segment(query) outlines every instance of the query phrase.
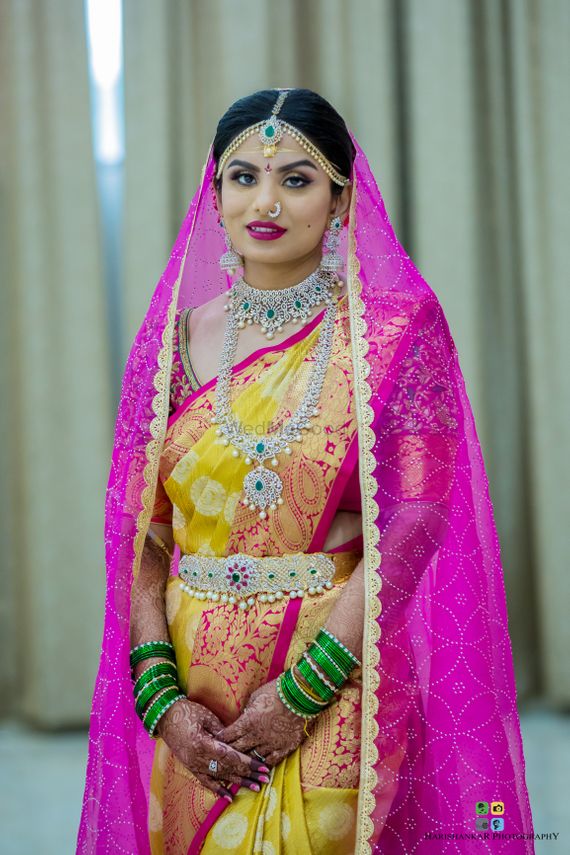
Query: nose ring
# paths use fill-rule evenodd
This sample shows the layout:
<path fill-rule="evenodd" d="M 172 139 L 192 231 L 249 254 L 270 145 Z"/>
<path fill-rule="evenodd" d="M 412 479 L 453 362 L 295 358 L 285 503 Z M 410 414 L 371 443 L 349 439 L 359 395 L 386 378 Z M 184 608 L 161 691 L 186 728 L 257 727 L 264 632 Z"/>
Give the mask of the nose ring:
<path fill-rule="evenodd" d="M 281 205 L 279 201 L 278 200 L 275 204 L 274 209 L 271 210 L 267 212 L 270 217 L 274 218 L 278 217 L 281 212 Z"/>

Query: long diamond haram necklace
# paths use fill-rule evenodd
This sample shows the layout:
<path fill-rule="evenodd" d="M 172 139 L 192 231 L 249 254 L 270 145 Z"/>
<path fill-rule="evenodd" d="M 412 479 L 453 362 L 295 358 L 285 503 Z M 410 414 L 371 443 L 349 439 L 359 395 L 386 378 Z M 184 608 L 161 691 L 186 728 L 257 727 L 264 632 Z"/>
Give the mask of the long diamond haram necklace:
<path fill-rule="evenodd" d="M 239 324 L 244 319 L 229 309 L 216 387 L 216 399 L 211 422 L 218 425 L 216 435 L 224 437 L 223 446 L 233 446 L 232 454 L 235 458 L 244 453 L 246 465 L 256 464 L 254 469 L 247 473 L 243 482 L 244 496 L 242 504 L 252 510 L 259 509 L 259 519 L 267 518 L 267 510 L 274 510 L 282 503 L 283 482 L 276 472 L 266 467 L 263 461 L 270 460 L 272 468 L 278 465 L 277 454 L 283 452 L 288 455 L 292 454 L 291 442 L 302 442 L 303 432 L 311 428 L 311 418 L 320 415 L 317 405 L 322 389 L 331 352 L 338 299 L 337 294 L 331 294 L 331 278 L 323 276 L 322 285 L 326 293 L 324 301 L 326 305 L 313 365 L 304 397 L 296 411 L 279 431 L 255 437 L 245 432 L 242 425 L 234 416 L 231 406 L 231 377 L 237 347 Z M 274 294 L 283 293 L 283 307 L 289 303 L 289 289 L 277 289 Z M 280 314 L 284 323 L 287 311 Z M 315 274 L 311 274 L 313 283 Z"/>

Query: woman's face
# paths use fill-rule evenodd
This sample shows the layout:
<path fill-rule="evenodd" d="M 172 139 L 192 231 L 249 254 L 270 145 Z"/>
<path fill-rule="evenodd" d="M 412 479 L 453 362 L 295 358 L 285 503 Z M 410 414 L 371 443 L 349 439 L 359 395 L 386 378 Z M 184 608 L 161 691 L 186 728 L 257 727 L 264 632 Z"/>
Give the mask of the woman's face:
<path fill-rule="evenodd" d="M 321 257 L 323 232 L 328 228 L 331 217 L 337 215 L 344 219 L 350 203 L 350 186 L 344 188 L 340 196 L 333 196 L 329 177 L 315 159 L 289 134 L 284 134 L 273 157 L 264 158 L 262 145 L 255 135 L 244 141 L 229 158 L 222 173 L 221 196 L 217 193 L 217 205 L 235 250 L 244 257 L 247 279 L 247 266 L 256 267 L 260 264 L 271 264 L 297 267 L 305 261 L 317 267 Z M 247 226 L 254 221 L 270 223 L 285 230 L 279 238 L 271 240 L 260 239 Z M 281 205 L 279 216 L 273 218 L 268 215 L 268 210 L 274 210 L 277 200 Z"/>

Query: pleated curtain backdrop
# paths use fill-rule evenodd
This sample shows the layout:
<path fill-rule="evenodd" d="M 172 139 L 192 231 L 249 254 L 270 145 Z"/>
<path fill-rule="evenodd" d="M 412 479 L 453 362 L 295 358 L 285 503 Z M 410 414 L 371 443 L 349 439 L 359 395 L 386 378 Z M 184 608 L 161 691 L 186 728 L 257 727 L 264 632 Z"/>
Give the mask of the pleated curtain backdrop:
<path fill-rule="evenodd" d="M 453 330 L 485 453 L 502 547 L 519 697 L 542 691 L 561 703 L 570 699 L 569 631 L 565 611 L 570 585 L 567 571 L 570 444 L 569 399 L 563 388 L 563 367 L 570 359 L 564 328 L 569 299 L 565 278 L 570 214 L 567 201 L 569 104 L 563 89 L 568 78 L 569 4 L 564 0 L 429 0 L 355 0 L 316 0 L 273 3 L 268 0 L 155 3 L 151 0 L 125 0 L 126 194 L 125 259 L 126 345 L 139 323 L 196 183 L 218 118 L 235 98 L 267 86 L 307 86 L 324 94 L 346 118 L 369 155 L 399 237 L 441 299 Z"/>
<path fill-rule="evenodd" d="M 0 0 L 0 277 L 1 281 L 0 342 L 1 351 L 0 462 L 2 476 L 0 572 L 0 714 L 22 715 L 43 727 L 85 724 L 99 656 L 103 620 L 104 584 L 103 504 L 111 449 L 112 425 L 109 355 L 91 127 L 83 4 L 68 0 Z"/>
<path fill-rule="evenodd" d="M 570 119 L 566 87 L 569 74 L 570 8 L 566 0 L 393 0 L 293 0 L 276 3 L 266 0 L 124 0 L 125 117 L 126 143 L 123 251 L 124 360 L 195 187 L 219 116 L 235 98 L 267 86 L 307 86 L 323 93 L 345 116 L 369 156 L 398 235 L 442 301 L 457 344 L 488 467 L 502 547 L 519 697 L 541 692 L 562 705 L 570 698 L 568 603 L 570 402 L 564 370 L 570 359 L 566 325 L 570 307 L 566 279 L 569 226 L 567 143 Z M 114 415 L 109 380 L 109 344 L 91 136 L 83 4 L 62 0 L 41 4 L 26 0 L 0 0 L 0 262 L 4 310 L 0 315 L 3 405 L 1 412 L 2 535 L 0 704 L 48 726 L 87 721 L 103 616 L 103 503 Z"/>

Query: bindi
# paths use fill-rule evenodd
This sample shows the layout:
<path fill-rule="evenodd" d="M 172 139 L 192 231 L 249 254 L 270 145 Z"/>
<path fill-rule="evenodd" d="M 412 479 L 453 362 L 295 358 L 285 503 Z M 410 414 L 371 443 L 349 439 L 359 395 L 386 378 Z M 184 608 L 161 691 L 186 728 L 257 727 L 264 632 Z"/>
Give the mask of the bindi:
<path fill-rule="evenodd" d="M 269 173 L 270 172 L 272 171 L 272 168 L 270 164 L 268 162 L 265 167 L 265 172 Z"/>

